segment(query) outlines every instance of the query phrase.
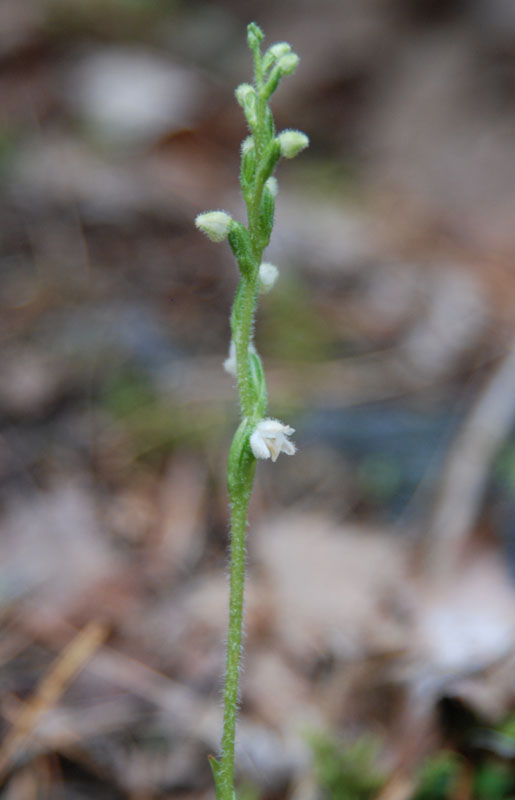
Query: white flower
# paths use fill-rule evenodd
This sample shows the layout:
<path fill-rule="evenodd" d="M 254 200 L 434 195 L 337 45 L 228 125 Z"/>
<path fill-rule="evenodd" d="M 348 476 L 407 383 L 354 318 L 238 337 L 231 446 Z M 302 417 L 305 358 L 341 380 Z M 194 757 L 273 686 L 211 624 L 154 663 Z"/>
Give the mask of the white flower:
<path fill-rule="evenodd" d="M 197 228 L 207 235 L 210 240 L 214 242 L 221 242 L 228 236 L 233 219 L 226 211 L 210 211 L 198 215 L 195 220 L 195 224 Z"/>
<path fill-rule="evenodd" d="M 266 262 L 262 262 L 259 268 L 259 276 L 260 288 L 263 293 L 269 292 L 273 287 L 276 282 L 279 275 L 279 271 L 277 267 L 270 263 Z"/>
<path fill-rule="evenodd" d="M 292 455 L 296 452 L 295 446 L 287 437 L 294 433 L 294 429 L 287 425 L 285 425 L 278 420 L 267 418 L 260 421 L 256 427 L 250 438 L 250 446 L 255 457 L 261 459 L 267 459 L 271 457 L 274 463 L 281 452 Z"/>
<path fill-rule="evenodd" d="M 296 130 L 291 130 L 287 129 L 280 133 L 277 138 L 279 142 L 281 155 L 286 158 L 292 158 L 297 155 L 309 145 L 309 138 L 303 133 Z"/>
<path fill-rule="evenodd" d="M 229 350 L 229 354 L 223 363 L 223 367 L 226 372 L 235 378 L 237 376 L 237 372 L 236 349 L 234 341 L 235 340 L 231 340 Z M 249 353 L 256 353 L 255 346 L 251 343 L 249 346 Z"/>

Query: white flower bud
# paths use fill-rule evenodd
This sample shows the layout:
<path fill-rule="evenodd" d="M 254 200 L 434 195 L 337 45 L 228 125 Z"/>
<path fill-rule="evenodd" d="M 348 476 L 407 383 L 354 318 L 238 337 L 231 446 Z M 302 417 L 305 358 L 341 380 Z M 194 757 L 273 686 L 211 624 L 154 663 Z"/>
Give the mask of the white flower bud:
<path fill-rule="evenodd" d="M 265 183 L 265 187 L 270 191 L 271 195 L 275 198 L 278 193 L 278 180 L 273 176 L 269 178 Z"/>
<path fill-rule="evenodd" d="M 210 211 L 198 215 L 195 220 L 195 224 L 197 228 L 207 235 L 210 240 L 214 242 L 221 242 L 228 236 L 232 222 L 232 217 L 224 211 Z"/>
<path fill-rule="evenodd" d="M 277 65 L 281 71 L 283 75 L 291 75 L 295 70 L 299 62 L 299 56 L 293 52 L 291 52 L 281 56 L 277 62 Z"/>
<path fill-rule="evenodd" d="M 289 43 L 285 42 L 278 42 L 270 47 L 268 50 L 268 54 L 276 60 L 287 54 L 291 52 L 291 47 Z"/>
<path fill-rule="evenodd" d="M 248 136 L 243 141 L 241 145 L 241 149 L 243 155 L 247 153 L 255 146 L 254 144 L 254 140 L 253 136 Z"/>
<path fill-rule="evenodd" d="M 276 282 L 279 276 L 279 271 L 277 267 L 270 263 L 262 262 L 259 268 L 259 274 L 260 288 L 261 292 L 266 293 L 272 289 Z"/>
<path fill-rule="evenodd" d="M 309 145 L 309 138 L 302 132 L 295 130 L 285 130 L 278 135 L 277 139 L 279 142 L 281 155 L 286 158 L 292 158 L 297 155 Z"/>
<path fill-rule="evenodd" d="M 236 377 L 237 375 L 237 370 L 236 349 L 235 342 L 231 338 L 228 357 L 224 360 L 223 365 L 224 370 L 231 376 Z M 251 342 L 249 345 L 249 353 L 257 353 L 254 346 Z"/>
<path fill-rule="evenodd" d="M 255 457 L 259 459 L 267 459 L 271 457 L 274 463 L 281 452 L 292 455 L 296 452 L 295 445 L 286 438 L 294 433 L 294 429 L 274 419 L 268 418 L 260 420 L 250 438 L 250 446 Z"/>
<path fill-rule="evenodd" d="M 240 106 L 244 108 L 251 98 L 255 98 L 255 91 L 251 84 L 246 83 L 242 83 L 236 88 L 235 93 L 236 98 Z"/>

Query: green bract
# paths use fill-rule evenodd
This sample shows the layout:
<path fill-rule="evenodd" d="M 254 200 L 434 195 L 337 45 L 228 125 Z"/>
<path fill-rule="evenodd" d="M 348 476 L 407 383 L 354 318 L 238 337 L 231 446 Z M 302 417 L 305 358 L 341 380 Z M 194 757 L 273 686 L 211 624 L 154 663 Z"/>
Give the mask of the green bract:
<path fill-rule="evenodd" d="M 267 102 L 282 78 L 295 70 L 299 60 L 287 42 L 273 44 L 262 57 L 261 51 L 262 31 L 254 22 L 247 27 L 247 40 L 254 57 L 254 84 L 243 83 L 236 88 L 236 99 L 242 108 L 251 133 L 241 144 L 240 184 L 247 211 L 247 224 L 234 220 L 226 211 L 212 211 L 197 215 L 196 224 L 213 242 L 220 242 L 227 238 L 237 263 L 241 278 L 231 312 L 231 346 L 223 367 L 237 382 L 241 413 L 241 421 L 231 444 L 228 462 L 228 485 L 231 508 L 231 550 L 229 624 L 224 695 L 224 716 L 221 759 L 210 759 L 216 786 L 217 800 L 234 800 L 234 757 L 240 659 L 241 653 L 247 512 L 257 458 L 276 460 L 281 453 L 293 456 L 295 447 L 288 437 L 295 431 L 276 419 L 267 418 L 267 391 L 262 362 L 252 343 L 253 320 L 259 293 L 271 290 L 278 276 L 277 267 L 263 260 L 263 252 L 269 243 L 274 222 L 277 181 L 273 174 L 280 157 L 292 158 L 308 146 L 308 137 L 299 131 L 287 130 L 276 136 L 273 116 Z"/>

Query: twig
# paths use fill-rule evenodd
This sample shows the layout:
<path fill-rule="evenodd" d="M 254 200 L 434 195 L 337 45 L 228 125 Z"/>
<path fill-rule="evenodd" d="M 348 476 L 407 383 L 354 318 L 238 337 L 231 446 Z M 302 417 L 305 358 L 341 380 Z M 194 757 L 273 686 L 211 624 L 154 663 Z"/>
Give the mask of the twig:
<path fill-rule="evenodd" d="M 4 739 L 0 751 L 0 781 L 4 779 L 13 763 L 34 732 L 43 714 L 55 705 L 74 677 L 92 657 L 105 640 L 107 633 L 106 626 L 93 620 L 81 630 L 59 655 L 43 678 L 31 699 L 23 705 L 22 709 Z"/>
<path fill-rule="evenodd" d="M 493 460 L 515 422 L 515 343 L 514 341 L 469 413 L 449 453 L 442 475 L 439 490 L 429 524 L 426 530 L 424 571 L 427 575 L 445 577 L 454 571 L 467 538 L 480 511 L 484 493 Z"/>

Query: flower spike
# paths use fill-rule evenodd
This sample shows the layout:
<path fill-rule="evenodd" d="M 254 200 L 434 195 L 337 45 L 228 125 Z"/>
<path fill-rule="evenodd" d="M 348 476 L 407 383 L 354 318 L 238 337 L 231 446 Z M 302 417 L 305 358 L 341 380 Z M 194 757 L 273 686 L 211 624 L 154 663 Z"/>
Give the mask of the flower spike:
<path fill-rule="evenodd" d="M 236 723 L 238 706 L 240 661 L 242 646 L 243 601 L 245 562 L 245 542 L 249 501 L 251 495 L 257 459 L 276 461 L 281 453 L 292 456 L 297 450 L 290 438 L 295 429 L 266 415 L 268 398 L 263 364 L 252 342 L 255 312 L 260 293 L 265 293 L 273 287 L 279 275 L 278 268 L 264 259 L 264 252 L 270 241 L 275 215 L 275 199 L 279 188 L 273 174 L 281 157 L 292 158 L 308 146 L 308 137 L 299 131 L 286 129 L 277 135 L 273 117 L 268 101 L 282 79 L 296 70 L 299 60 L 287 42 L 277 42 L 262 53 L 263 32 L 254 22 L 247 27 L 247 41 L 253 56 L 254 70 L 253 82 L 239 84 L 234 95 L 243 111 L 249 130 L 241 146 L 240 185 L 247 212 L 247 224 L 234 219 L 224 210 L 210 211 L 197 215 L 195 225 L 214 242 L 228 241 L 238 267 L 240 278 L 230 317 L 231 339 L 228 355 L 223 364 L 225 371 L 236 380 L 242 418 L 230 446 L 227 470 L 227 480 L 231 510 L 231 554 L 229 620 L 224 697 L 224 717 L 220 759 L 210 758 L 215 783 L 217 800 L 237 800 L 234 788 Z"/>

